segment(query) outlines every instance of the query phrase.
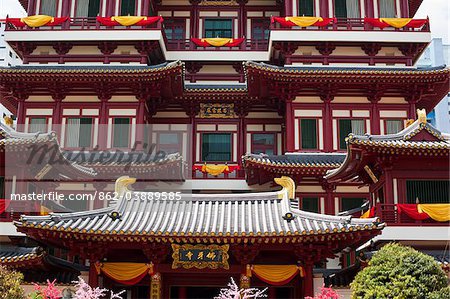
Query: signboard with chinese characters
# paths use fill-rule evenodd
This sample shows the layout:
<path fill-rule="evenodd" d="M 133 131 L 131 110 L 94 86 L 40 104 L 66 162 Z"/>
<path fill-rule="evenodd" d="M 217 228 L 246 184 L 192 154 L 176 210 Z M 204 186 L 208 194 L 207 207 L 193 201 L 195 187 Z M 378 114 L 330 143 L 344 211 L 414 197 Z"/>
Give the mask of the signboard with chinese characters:
<path fill-rule="evenodd" d="M 200 106 L 200 110 L 199 117 L 202 118 L 235 118 L 236 116 L 234 110 L 234 104 L 232 103 L 223 103 L 219 104 L 213 103 L 201 103 Z"/>
<path fill-rule="evenodd" d="M 173 252 L 172 256 L 173 260 L 172 268 L 174 269 L 182 267 L 186 269 L 193 268 L 203 269 L 205 268 L 216 269 L 220 268 L 229 269 L 228 259 L 229 257 L 228 253 L 229 245 L 199 245 L 183 244 L 185 245 L 172 244 L 172 248 Z"/>

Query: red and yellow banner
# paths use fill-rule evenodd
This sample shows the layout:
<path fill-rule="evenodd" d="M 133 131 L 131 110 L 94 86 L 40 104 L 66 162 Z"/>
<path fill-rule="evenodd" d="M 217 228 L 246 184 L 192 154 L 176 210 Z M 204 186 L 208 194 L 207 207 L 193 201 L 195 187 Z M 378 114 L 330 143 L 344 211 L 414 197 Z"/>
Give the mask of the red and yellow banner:
<path fill-rule="evenodd" d="M 235 47 L 240 45 L 245 39 L 243 38 L 239 38 L 235 39 L 231 38 L 191 38 L 192 42 L 198 46 L 203 47 L 211 47 L 209 46 L 218 47 Z"/>
<path fill-rule="evenodd" d="M 160 16 L 148 17 L 150 16 L 114 16 L 110 17 L 97 17 L 97 20 L 101 25 L 113 27 L 111 26 L 134 26 L 132 25 L 141 26 L 148 26 L 153 24 L 157 22 L 162 22 L 163 18 Z"/>
<path fill-rule="evenodd" d="M 397 210 L 399 214 L 405 214 L 409 217 L 415 220 L 424 220 L 430 218 L 436 221 L 443 222 L 450 221 L 450 204 L 397 204 Z"/>
<path fill-rule="evenodd" d="M 134 285 L 141 281 L 144 276 L 148 274 L 152 276 L 154 271 L 152 263 L 148 264 L 141 263 L 111 262 L 105 263 L 96 263 L 95 267 L 97 271 L 97 275 L 103 273 L 110 278 L 120 283 L 127 285 Z"/>
<path fill-rule="evenodd" d="M 201 165 L 194 165 L 192 170 L 196 170 L 204 172 L 202 173 L 207 173 L 214 176 L 217 176 L 223 173 L 225 173 L 226 174 L 240 169 L 239 165 L 231 165 L 221 164 L 217 165 L 211 164 L 205 164 Z"/>
<path fill-rule="evenodd" d="M 58 18 L 46 15 L 32 15 L 34 16 L 30 16 L 22 18 L 8 18 L 7 17 L 6 22 L 13 25 L 17 27 L 22 27 L 26 26 L 34 28 L 44 26 L 54 26 L 59 25 L 63 23 L 69 19 L 69 17 L 62 17 Z"/>
<path fill-rule="evenodd" d="M 315 17 L 304 16 L 300 17 L 272 17 L 271 21 L 272 23 L 276 22 L 278 23 L 283 27 L 292 27 L 297 26 L 302 27 L 317 26 L 321 27 L 326 26 L 332 23 L 337 19 L 333 18 L 329 18 Z"/>
<path fill-rule="evenodd" d="M 426 19 L 421 19 L 401 18 L 364 18 L 364 22 L 371 25 L 375 27 L 382 28 L 390 27 L 399 28 L 407 27 L 412 28 L 419 28 L 426 24 L 429 21 Z"/>
<path fill-rule="evenodd" d="M 269 284 L 278 286 L 288 284 L 296 275 L 300 275 L 300 277 L 304 277 L 304 271 L 301 266 L 293 265 L 248 265 L 246 274 L 249 278 L 253 274 L 261 280 Z"/>
<path fill-rule="evenodd" d="M 373 218 L 375 215 L 375 207 L 371 207 L 371 208 L 367 210 L 367 211 L 362 214 L 360 218 Z"/>

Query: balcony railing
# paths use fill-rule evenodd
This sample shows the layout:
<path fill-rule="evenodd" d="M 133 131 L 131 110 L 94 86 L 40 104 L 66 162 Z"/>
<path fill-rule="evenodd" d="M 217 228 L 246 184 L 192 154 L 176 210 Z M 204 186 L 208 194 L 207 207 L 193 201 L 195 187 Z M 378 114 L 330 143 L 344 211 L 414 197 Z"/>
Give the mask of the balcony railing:
<path fill-rule="evenodd" d="M 287 30 L 299 30 L 312 31 L 310 30 L 319 31 L 371 31 L 394 32 L 430 32 L 429 21 L 420 28 L 413 28 L 407 27 L 399 28 L 387 27 L 382 29 L 373 26 L 365 22 L 363 18 L 337 18 L 335 22 L 333 22 L 326 26 L 318 26 L 300 27 L 296 26 L 292 27 L 283 27 L 278 23 L 275 22 L 271 24 L 270 29 L 282 31 Z"/>
<path fill-rule="evenodd" d="M 162 26 L 162 22 L 160 21 L 150 25 L 144 26 L 135 26 L 137 25 L 129 26 L 107 26 L 103 25 L 97 21 L 96 17 L 73 17 L 60 25 L 54 26 L 44 26 L 32 28 L 27 26 L 21 27 L 17 27 L 10 24 L 7 24 L 5 31 L 45 31 L 49 30 L 53 31 L 66 30 L 161 30 Z"/>
<path fill-rule="evenodd" d="M 376 208 L 376 216 L 380 218 L 382 222 L 389 224 L 387 225 L 402 226 L 448 226 L 450 223 L 448 222 L 439 222 L 432 219 L 418 220 L 413 219 L 404 213 L 398 213 L 397 204 L 377 204 L 375 210 Z"/>
<path fill-rule="evenodd" d="M 171 39 L 167 39 L 164 34 L 165 43 L 168 51 L 190 51 L 194 50 L 213 51 L 243 51 L 241 50 L 250 51 L 268 51 L 268 40 L 258 40 L 246 39 L 243 43 L 238 46 L 234 47 L 216 47 L 212 46 L 208 47 L 203 47 L 195 45 L 190 39 L 176 40 Z"/>

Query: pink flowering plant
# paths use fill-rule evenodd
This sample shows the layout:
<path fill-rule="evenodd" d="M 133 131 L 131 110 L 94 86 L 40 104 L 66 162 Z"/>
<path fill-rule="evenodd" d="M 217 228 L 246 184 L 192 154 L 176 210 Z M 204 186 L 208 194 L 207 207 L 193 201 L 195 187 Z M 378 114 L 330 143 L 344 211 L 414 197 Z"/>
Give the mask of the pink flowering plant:
<path fill-rule="evenodd" d="M 102 289 L 97 287 L 93 288 L 90 286 L 80 277 L 79 280 L 74 282 L 76 291 L 75 292 L 74 299 L 97 299 L 104 298 L 108 292 L 110 293 L 108 298 L 113 299 L 122 299 L 121 295 L 124 291 L 117 293 L 112 292 L 107 289 Z M 61 299 L 62 297 L 61 291 L 56 288 L 55 284 L 56 280 L 51 282 L 47 279 L 47 286 L 43 287 L 35 284 L 35 291 L 29 295 L 29 299 Z"/>
<path fill-rule="evenodd" d="M 231 282 L 228 284 L 228 288 L 225 288 L 221 289 L 219 294 L 216 298 L 215 296 L 214 299 L 248 299 L 265 298 L 268 296 L 264 293 L 267 291 L 267 288 L 260 290 L 256 288 L 254 288 L 240 289 L 236 284 L 233 279 L 234 278 L 231 278 Z"/>
<path fill-rule="evenodd" d="M 53 280 L 51 283 L 48 279 L 47 282 L 47 286 L 43 287 L 40 286 L 34 283 L 34 287 L 35 291 L 30 294 L 29 297 L 31 299 L 58 299 L 62 298 L 61 292 L 55 287 L 56 280 Z"/>
<path fill-rule="evenodd" d="M 108 289 L 93 288 L 90 286 L 80 277 L 78 281 L 75 282 L 75 286 L 76 290 L 74 299 L 95 299 L 104 298 L 104 297 L 108 291 L 109 290 Z M 114 293 L 110 290 L 110 299 L 122 299 L 121 294 L 125 292 L 126 291 L 123 291 L 118 293 Z"/>
<path fill-rule="evenodd" d="M 321 288 L 319 293 L 318 293 L 313 297 L 305 297 L 305 299 L 339 299 L 341 296 L 334 290 L 330 287 L 325 287 L 325 285 L 324 284 Z"/>

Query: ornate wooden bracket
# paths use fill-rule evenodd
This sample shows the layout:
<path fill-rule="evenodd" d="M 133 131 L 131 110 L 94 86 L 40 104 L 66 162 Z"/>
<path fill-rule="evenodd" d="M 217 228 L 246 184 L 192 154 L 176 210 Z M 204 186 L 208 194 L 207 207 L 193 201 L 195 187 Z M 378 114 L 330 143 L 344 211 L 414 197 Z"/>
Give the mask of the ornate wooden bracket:
<path fill-rule="evenodd" d="M 231 247 L 231 252 L 238 262 L 242 265 L 246 265 L 252 263 L 253 261 L 259 253 L 260 248 L 259 245 L 253 244 L 252 245 L 248 244 L 244 244 L 242 245 L 235 245 Z"/>
<path fill-rule="evenodd" d="M 169 247 L 164 244 L 150 243 L 146 243 L 143 247 L 142 251 L 149 261 L 156 265 L 162 263 L 166 259 L 169 254 Z"/>
<path fill-rule="evenodd" d="M 74 46 L 70 43 L 64 42 L 58 42 L 54 44 L 53 43 L 53 48 L 54 48 L 58 55 L 64 55 L 68 53 L 72 48 Z"/>
<path fill-rule="evenodd" d="M 334 99 L 335 93 L 335 88 L 330 84 L 325 84 L 320 88 L 319 93 L 319 95 L 322 101 L 325 102 L 330 102 Z"/>
<path fill-rule="evenodd" d="M 334 43 L 328 42 L 323 42 L 316 46 L 316 48 L 319 52 L 320 54 L 325 55 L 331 55 L 334 50 L 336 49 L 336 45 Z"/>
<path fill-rule="evenodd" d="M 101 42 L 100 44 L 99 42 L 98 48 L 101 52 L 102 54 L 106 55 L 110 55 L 114 52 L 117 47 L 117 43 L 111 42 Z"/>
<path fill-rule="evenodd" d="M 361 48 L 365 53 L 366 55 L 370 56 L 374 56 L 378 54 L 378 52 L 382 49 L 381 44 L 377 43 L 369 43 L 362 45 Z"/>

